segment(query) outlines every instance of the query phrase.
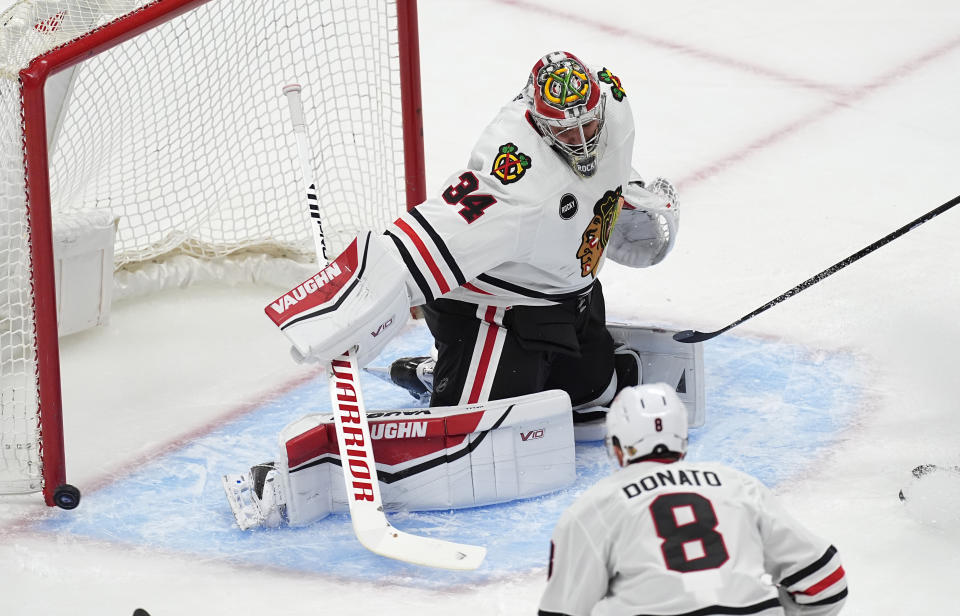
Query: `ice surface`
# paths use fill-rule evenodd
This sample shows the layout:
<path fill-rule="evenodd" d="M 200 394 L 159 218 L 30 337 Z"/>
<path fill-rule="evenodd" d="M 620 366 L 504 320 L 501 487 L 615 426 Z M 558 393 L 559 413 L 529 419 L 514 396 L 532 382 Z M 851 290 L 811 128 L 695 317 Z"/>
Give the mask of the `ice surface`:
<path fill-rule="evenodd" d="M 467 155 L 479 130 L 520 88 L 537 56 L 564 47 L 590 62 L 606 65 L 621 78 L 637 119 L 636 166 L 643 173 L 677 180 L 683 224 L 676 249 L 663 264 L 644 272 L 609 264 L 601 274 L 612 318 L 713 331 L 960 193 L 955 164 L 960 158 L 960 89 L 960 6 L 948 0 L 786 3 L 745 0 L 735 3 L 539 0 L 419 0 L 428 186 L 437 188 Z M 317 373 L 294 365 L 261 311 L 276 289 L 192 289 L 116 305 L 110 327 L 62 339 L 68 477 L 85 491 L 82 506 L 72 513 L 46 510 L 35 496 L 0 498 L 0 614 L 129 614 L 141 606 L 155 616 L 190 614 L 534 614 L 544 580 L 544 538 L 570 493 L 468 512 L 393 516 L 398 527 L 461 541 L 477 539 L 492 546 L 488 564 L 472 578 L 386 564 L 355 549 L 345 520 L 332 519 L 316 529 L 239 534 L 217 493 L 220 473 L 241 470 L 275 448 L 276 430 L 288 419 L 315 410 Z M 694 438 L 691 457 L 714 457 L 762 476 L 800 520 L 838 546 L 851 587 L 845 615 L 956 614 L 951 583 L 960 569 L 960 529 L 923 520 L 896 498 L 918 463 L 958 464 L 960 415 L 953 382 L 960 299 L 960 211 L 952 210 L 707 345 L 708 420 Z M 606 464 L 598 447 L 580 447 L 584 484 Z"/>

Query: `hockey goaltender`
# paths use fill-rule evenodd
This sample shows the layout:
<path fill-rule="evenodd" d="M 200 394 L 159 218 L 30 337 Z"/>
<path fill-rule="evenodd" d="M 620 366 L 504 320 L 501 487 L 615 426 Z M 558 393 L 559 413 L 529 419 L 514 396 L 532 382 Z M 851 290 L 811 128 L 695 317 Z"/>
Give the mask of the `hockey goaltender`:
<path fill-rule="evenodd" d="M 677 195 L 670 182 L 660 177 L 647 184 L 632 167 L 635 134 L 633 113 L 623 83 L 609 67 L 589 67 L 569 52 L 548 52 L 535 63 L 520 94 L 504 106 L 479 137 L 466 166 L 453 172 L 438 192 L 379 232 L 363 232 L 323 270 L 267 306 L 266 313 L 292 342 L 294 357 L 301 361 L 328 362 L 352 347 L 361 366 L 369 364 L 406 322 L 412 306 L 421 306 L 435 343 L 435 356 L 400 360 L 392 368 L 393 377 L 431 407 L 372 412 L 368 415 L 384 509 L 426 510 L 471 507 L 542 494 L 570 485 L 575 479 L 574 442 L 603 438 L 606 409 L 619 390 L 638 383 L 665 382 L 676 388 L 687 406 L 692 426 L 703 424 L 702 350 L 699 345 L 676 344 L 664 330 L 607 323 L 599 273 L 606 258 L 637 269 L 660 263 L 675 245 L 679 222 Z M 252 467 L 249 474 L 226 475 L 223 483 L 240 527 L 304 525 L 348 508 L 332 414 L 301 417 L 282 430 L 278 459 Z"/>

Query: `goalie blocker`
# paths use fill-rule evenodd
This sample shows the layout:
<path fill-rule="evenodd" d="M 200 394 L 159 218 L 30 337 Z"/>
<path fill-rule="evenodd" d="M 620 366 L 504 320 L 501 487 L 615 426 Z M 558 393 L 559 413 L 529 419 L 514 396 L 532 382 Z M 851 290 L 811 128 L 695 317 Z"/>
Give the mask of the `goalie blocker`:
<path fill-rule="evenodd" d="M 570 399 L 565 392 L 554 390 L 507 399 L 465 406 L 369 411 L 368 418 L 384 510 L 441 510 L 486 505 L 546 494 L 570 485 L 575 481 L 575 449 Z M 222 482 L 240 529 L 258 526 L 307 525 L 334 513 L 348 512 L 346 488 L 342 478 L 341 461 L 332 414 L 312 414 L 290 423 L 280 434 L 281 458 L 270 466 L 256 465 L 249 475 L 225 475 Z"/>
<path fill-rule="evenodd" d="M 345 351 L 355 347 L 358 364 L 364 366 L 377 356 L 390 339 L 399 332 L 409 316 L 410 299 L 404 283 L 406 269 L 384 246 L 382 237 L 368 232 L 357 236 L 338 257 L 323 269 L 269 304 L 265 309 L 266 314 L 294 345 L 290 351 L 297 361 L 329 362 Z"/>

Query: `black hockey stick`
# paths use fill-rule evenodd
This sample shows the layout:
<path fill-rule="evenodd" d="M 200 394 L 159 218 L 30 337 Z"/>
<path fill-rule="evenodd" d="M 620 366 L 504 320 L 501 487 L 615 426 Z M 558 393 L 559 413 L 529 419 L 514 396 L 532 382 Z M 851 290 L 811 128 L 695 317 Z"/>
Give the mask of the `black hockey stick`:
<path fill-rule="evenodd" d="M 673 337 L 677 342 L 694 343 L 711 339 L 758 315 L 809 287 L 817 283 L 915 228 L 925 223 L 960 203 L 960 195 L 896 230 L 794 287 L 769 302 L 721 329 L 711 332 L 703 332 L 692 330 L 687 330 L 676 333 Z"/>

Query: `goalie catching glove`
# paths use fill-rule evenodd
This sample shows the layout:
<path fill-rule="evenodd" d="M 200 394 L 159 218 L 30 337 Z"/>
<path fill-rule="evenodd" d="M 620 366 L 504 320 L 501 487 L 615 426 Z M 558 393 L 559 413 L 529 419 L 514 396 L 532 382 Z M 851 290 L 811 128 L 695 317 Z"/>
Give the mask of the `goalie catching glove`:
<path fill-rule="evenodd" d="M 636 176 L 623 191 L 623 203 L 607 249 L 607 254 L 611 260 L 622 265 L 637 268 L 647 267 L 658 263 L 664 259 L 674 245 L 679 225 L 679 212 L 676 192 L 669 180 L 658 177 L 649 186 Z"/>
<path fill-rule="evenodd" d="M 264 311 L 292 342 L 291 354 L 299 361 L 329 362 L 355 346 L 358 364 L 363 367 L 376 357 L 391 338 L 399 332 L 409 315 L 410 300 L 405 286 L 406 268 L 387 248 L 382 237 L 369 232 L 355 238 L 343 253 L 319 272 L 267 306 Z"/>

